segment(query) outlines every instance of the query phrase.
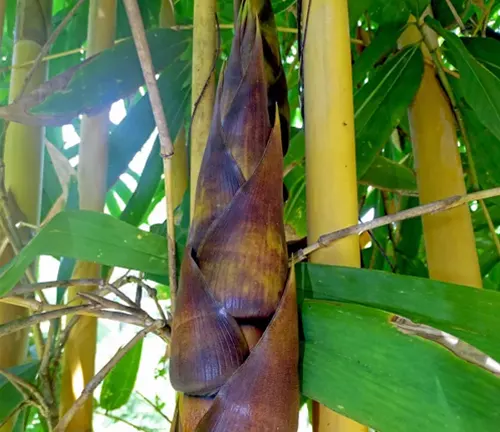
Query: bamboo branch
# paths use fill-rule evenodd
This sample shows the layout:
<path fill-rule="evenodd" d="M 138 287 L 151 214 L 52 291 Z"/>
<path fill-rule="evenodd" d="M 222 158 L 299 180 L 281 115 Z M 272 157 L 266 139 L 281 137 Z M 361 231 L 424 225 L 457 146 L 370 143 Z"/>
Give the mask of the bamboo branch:
<path fill-rule="evenodd" d="M 53 341 L 55 337 L 55 319 L 49 323 L 50 324 L 42 358 L 38 372 L 42 385 L 42 392 L 47 405 L 48 413 L 47 420 L 51 428 L 55 427 L 58 417 L 58 409 L 55 397 L 53 384 L 51 375 L 49 370 L 52 348 Z"/>
<path fill-rule="evenodd" d="M 170 336 L 170 329 L 169 320 L 156 320 L 140 308 L 131 308 L 109 300 L 96 296 L 92 297 L 88 292 L 81 296 L 96 303 L 73 306 L 68 306 L 43 304 L 31 299 L 23 299 L 19 298 L 17 302 L 13 301 L 10 304 L 29 308 L 33 310 L 40 311 L 41 313 L 0 325 L 0 337 L 14 332 L 18 330 L 29 326 L 61 317 L 65 315 L 72 314 L 87 316 L 117 321 L 141 327 L 146 327 L 157 321 L 164 324 L 156 333 L 161 339 L 168 343 Z M 126 310 L 126 312 L 122 312 L 103 310 L 103 307 L 121 310 Z M 17 299 L 18 298 L 5 298 L 1 301 Z"/>
<path fill-rule="evenodd" d="M 116 422 L 120 422 L 125 424 L 137 430 L 137 431 L 146 432 L 151 432 L 151 429 L 137 425 L 131 422 L 126 419 L 114 415 L 107 411 L 102 411 L 104 412 L 97 412 L 103 416 L 115 421 Z"/>
<path fill-rule="evenodd" d="M 13 289 L 5 296 L 0 296 L 0 298 L 11 297 L 10 296 L 31 294 L 39 290 L 41 290 L 58 287 L 59 288 L 66 288 L 70 286 L 93 286 L 95 285 L 100 286 L 107 285 L 103 279 L 71 279 L 69 280 L 59 280 L 52 281 L 29 284 L 23 284 L 19 285 Z"/>
<path fill-rule="evenodd" d="M 8 424 L 11 419 L 17 418 L 17 416 L 22 410 L 28 406 L 32 406 L 38 409 L 39 408 L 36 403 L 30 400 L 23 400 L 11 413 L 0 422 L 0 429 L 1 431 L 3 427 Z"/>
<path fill-rule="evenodd" d="M 160 408 L 149 399 L 141 393 L 142 392 L 137 391 L 137 394 L 150 406 L 164 419 L 170 424 L 172 424 L 172 420 L 166 415 L 162 412 Z"/>
<path fill-rule="evenodd" d="M 166 315 L 158 300 L 157 295 L 157 291 L 153 288 L 148 285 L 139 278 L 132 276 L 127 276 L 127 281 L 135 283 L 146 291 L 150 298 L 154 301 L 161 318 L 166 322 L 170 321 L 169 320 Z"/>
<path fill-rule="evenodd" d="M 36 387 L 19 377 L 3 369 L 0 369 L 0 375 L 2 375 L 10 382 L 15 386 L 18 391 L 22 394 L 25 399 L 30 399 L 34 401 L 37 405 L 40 410 L 41 414 L 45 417 L 47 417 L 50 411 L 49 410 L 45 400 Z"/>
<path fill-rule="evenodd" d="M 458 25 L 463 32 L 465 29 L 465 27 L 463 22 L 461 18 L 456 9 L 451 1 L 452 0 L 445 0 L 447 5 L 455 19 Z"/>
<path fill-rule="evenodd" d="M 15 320 L 0 326 L 0 337 L 39 323 L 61 317 L 67 314 L 88 310 L 96 309 L 96 305 L 82 305 L 78 306 L 66 307 L 38 314 L 32 315 L 26 318 Z"/>
<path fill-rule="evenodd" d="M 454 208 L 472 201 L 485 199 L 500 196 L 500 187 L 497 187 L 460 196 L 454 196 L 405 210 L 389 215 L 384 216 L 365 223 L 354 225 L 329 233 L 320 236 L 317 241 L 309 246 L 298 251 L 293 260 L 295 262 L 303 261 L 308 255 L 322 248 L 326 248 L 336 241 L 346 237 L 384 226 L 393 223 L 429 214 L 445 211 Z"/>
<path fill-rule="evenodd" d="M 149 47 L 146 39 L 145 30 L 137 0 L 124 0 L 124 5 L 126 10 L 134 41 L 148 91 L 154 117 L 158 130 L 161 148 L 161 155 L 163 159 L 165 178 L 165 191 L 167 210 L 167 233 L 169 268 L 169 280 L 171 292 L 175 293 L 177 290 L 176 267 L 175 230 L 172 187 L 173 181 L 171 156 L 173 156 L 173 145 L 171 140 L 167 122 L 165 117 L 161 98 L 156 80 Z"/>
<path fill-rule="evenodd" d="M 143 310 L 136 307 L 132 307 L 121 304 L 97 295 L 91 292 L 81 292 L 77 294 L 91 303 L 99 305 L 104 308 L 108 308 L 115 309 L 119 311 L 133 315 L 137 315 L 142 317 L 146 317 L 150 318 L 148 314 Z"/>
<path fill-rule="evenodd" d="M 160 325 L 158 321 L 154 323 L 138 332 L 124 347 L 120 348 L 107 364 L 92 378 L 82 392 L 80 396 L 60 420 L 54 431 L 55 432 L 64 432 L 66 428 L 75 414 L 84 404 L 107 375 L 126 354 L 142 339 L 149 333 L 158 330 Z"/>

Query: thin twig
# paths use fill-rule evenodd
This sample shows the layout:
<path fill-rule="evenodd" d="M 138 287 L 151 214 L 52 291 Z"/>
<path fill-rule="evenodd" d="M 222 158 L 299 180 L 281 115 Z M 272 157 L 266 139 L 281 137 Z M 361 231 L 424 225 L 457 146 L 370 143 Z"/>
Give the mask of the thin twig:
<path fill-rule="evenodd" d="M 500 187 L 475 192 L 462 196 L 454 196 L 405 210 L 389 215 L 384 216 L 365 223 L 351 226 L 320 236 L 316 243 L 298 251 L 296 256 L 292 257 L 297 262 L 303 261 L 308 255 L 322 248 L 327 247 L 337 240 L 353 235 L 357 235 L 365 231 L 370 230 L 393 223 L 429 214 L 445 211 L 454 208 L 472 201 L 485 199 L 500 196 Z"/>
<path fill-rule="evenodd" d="M 138 306 L 127 296 L 119 290 L 119 287 L 129 282 L 125 278 L 119 285 L 116 281 L 114 284 L 106 284 L 103 289 L 103 291 L 108 290 L 114 294 L 119 298 L 126 303 L 131 307 L 133 307 L 134 308 Z"/>
<path fill-rule="evenodd" d="M 33 311 L 42 312 L 36 315 L 10 322 L 0 326 L 0 337 L 31 325 L 42 322 L 58 318 L 68 314 L 73 314 L 89 316 L 117 321 L 142 327 L 150 325 L 155 320 L 144 311 L 137 313 L 139 309 L 134 309 L 134 314 L 103 310 L 101 305 L 91 304 L 73 306 L 44 304 L 32 299 L 25 299 L 18 297 L 0 298 L 0 302 L 12 304 L 30 309 Z M 155 333 L 168 344 L 170 336 L 170 319 L 164 321 L 164 326 Z M 113 304 L 113 308 L 118 308 L 124 305 L 107 300 Z M 141 314 L 142 317 L 136 316 Z"/>
<path fill-rule="evenodd" d="M 95 390 L 108 374 L 125 355 L 141 340 L 149 333 L 153 332 L 159 328 L 161 324 L 158 322 L 154 322 L 153 324 L 141 330 L 123 347 L 119 349 L 111 359 L 89 382 L 83 390 L 80 396 L 60 420 L 54 431 L 55 432 L 64 432 L 75 414 L 85 403 Z"/>
<path fill-rule="evenodd" d="M 76 306 L 62 308 L 29 316 L 29 317 L 11 321 L 0 326 L 0 337 L 4 336 L 22 329 L 46 321 L 58 318 L 68 314 L 84 311 L 89 311 L 93 309 L 97 309 L 95 305 L 82 305 Z"/>
<path fill-rule="evenodd" d="M 12 419 L 17 417 L 17 416 L 25 407 L 30 406 L 35 406 L 33 407 L 38 408 L 37 404 L 30 400 L 23 400 L 10 414 L 1 421 L 0 422 L 0 430 Z"/>
<path fill-rule="evenodd" d="M 458 25 L 463 32 L 465 30 L 465 26 L 461 18 L 456 9 L 452 3 L 451 0 L 445 0 L 448 6 Z"/>
<path fill-rule="evenodd" d="M 170 424 L 172 423 L 172 421 L 167 415 L 163 413 L 161 409 L 149 399 L 141 393 L 142 392 L 137 391 L 137 394 L 149 405 L 163 418 Z"/>
<path fill-rule="evenodd" d="M 37 388 L 28 382 L 4 369 L 0 369 L 0 375 L 3 375 L 11 384 L 15 386 L 18 391 L 22 394 L 25 399 L 30 399 L 34 401 L 38 406 L 38 407 L 45 418 L 49 414 L 49 410 L 45 401 L 43 397 L 40 393 Z"/>
<path fill-rule="evenodd" d="M 156 79 L 150 51 L 145 34 L 145 30 L 137 0 L 125 0 L 123 1 L 127 14 L 138 56 L 140 62 L 149 96 L 156 125 L 157 125 L 161 149 L 161 155 L 163 159 L 165 178 L 165 189 L 167 212 L 167 235 L 169 267 L 169 277 L 170 289 L 175 293 L 177 290 L 176 267 L 175 232 L 173 200 L 172 181 L 173 183 L 172 166 L 173 146 L 170 135 L 167 122 L 164 113 L 163 106 Z"/>
<path fill-rule="evenodd" d="M 55 335 L 55 320 L 49 322 L 49 328 L 43 355 L 38 374 L 39 374 L 42 384 L 42 390 L 49 412 L 48 421 L 53 427 L 57 421 L 58 413 L 54 395 L 54 391 L 49 370 L 51 356 L 52 346 Z"/>
<path fill-rule="evenodd" d="M 141 432 L 151 432 L 151 429 L 138 425 L 135 424 L 131 422 L 126 419 L 114 415 L 108 412 L 104 411 L 105 412 L 99 412 L 97 413 L 101 415 L 115 421 L 116 422 L 121 422 Z"/>
<path fill-rule="evenodd" d="M 69 280 L 59 280 L 52 281 L 42 282 L 30 284 L 23 284 L 19 285 L 10 291 L 2 297 L 10 296 L 31 294 L 37 291 L 52 288 L 65 288 L 71 286 L 95 286 L 93 285 L 101 286 L 105 285 L 105 281 L 102 279 L 73 279 Z"/>
<path fill-rule="evenodd" d="M 78 321 L 80 317 L 79 315 L 74 315 L 65 326 L 64 330 L 61 334 L 56 348 L 52 360 L 52 368 L 51 381 L 54 381 L 55 377 L 59 370 L 59 366 L 62 355 L 63 350 L 72 330 Z"/>
<path fill-rule="evenodd" d="M 132 307 L 124 305 L 120 303 L 102 297 L 90 292 L 79 292 L 78 295 L 92 303 L 96 303 L 100 305 L 105 308 L 109 308 L 114 309 L 136 316 L 146 317 L 151 319 L 147 313 L 143 310 L 136 307 Z"/>
<path fill-rule="evenodd" d="M 154 301 L 159 312 L 160 316 L 165 322 L 169 321 L 165 313 L 158 300 L 157 295 L 157 291 L 141 280 L 141 279 L 134 276 L 128 276 L 126 281 L 135 283 L 146 291 L 149 297 Z"/>

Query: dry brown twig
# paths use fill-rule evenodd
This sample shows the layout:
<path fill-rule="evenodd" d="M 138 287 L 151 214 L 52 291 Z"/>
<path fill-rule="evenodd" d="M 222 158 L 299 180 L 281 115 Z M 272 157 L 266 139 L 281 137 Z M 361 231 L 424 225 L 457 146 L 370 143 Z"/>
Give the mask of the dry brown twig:
<path fill-rule="evenodd" d="M 119 349 L 111 359 L 89 382 L 73 405 L 60 420 L 53 432 L 64 432 L 67 426 L 75 414 L 83 405 L 102 381 L 123 357 L 142 339 L 150 332 L 154 332 L 159 329 L 161 324 L 159 320 L 138 332 L 125 346 Z"/>
<path fill-rule="evenodd" d="M 465 30 L 465 26 L 461 18 L 456 9 L 451 1 L 452 0 L 445 0 L 447 5 L 455 19 L 458 25 L 463 32 Z"/>
<path fill-rule="evenodd" d="M 155 333 L 165 341 L 169 340 L 170 333 L 169 320 L 163 311 L 156 297 L 156 291 L 140 280 L 132 276 L 118 279 L 121 286 L 130 282 L 135 282 L 140 284 L 154 300 L 160 312 L 161 320 L 156 320 L 111 284 L 104 284 L 101 290 L 91 293 L 80 293 L 79 295 L 91 303 L 77 306 L 43 304 L 33 299 L 26 299 L 19 297 L 2 297 L 1 301 L 29 308 L 39 313 L 29 317 L 10 322 L 0 326 L 0 337 L 31 325 L 59 318 L 68 314 L 85 315 L 122 322 L 141 327 L 146 327 L 157 321 L 164 322 L 162 328 Z M 105 294 L 109 292 L 120 293 L 119 298 L 125 301 L 126 305 L 107 299 L 97 294 Z M 67 286 L 80 284 L 85 285 L 94 281 L 89 279 L 62 281 Z M 43 288 L 48 288 L 61 285 L 61 281 L 45 282 Z M 25 285 L 22 290 L 30 292 L 35 288 Z M 39 288 L 41 284 L 33 284 Z"/>
<path fill-rule="evenodd" d="M 164 419 L 170 424 L 172 424 L 172 420 L 166 415 L 162 412 L 162 411 L 156 404 L 141 393 L 142 392 L 137 391 L 137 394 L 150 406 Z"/>
<path fill-rule="evenodd" d="M 305 248 L 298 251 L 296 255 L 293 259 L 297 262 L 303 261 L 309 255 L 317 250 L 328 246 L 334 242 L 348 236 L 357 235 L 365 231 L 371 230 L 393 223 L 438 212 L 442 212 L 465 204 L 471 201 L 480 200 L 500 196 L 500 187 L 475 192 L 462 196 L 454 196 L 405 210 L 389 215 L 378 218 L 368 222 L 351 226 L 320 236 L 316 242 Z"/>
<path fill-rule="evenodd" d="M 95 286 L 93 285 L 102 286 L 107 283 L 102 279 L 72 279 L 70 280 L 63 280 L 57 281 L 41 282 L 29 284 L 21 284 L 12 289 L 8 294 L 9 297 L 17 295 L 22 295 L 31 294 L 37 291 L 52 288 L 66 288 L 70 286 Z M 7 296 L 0 296 L 1 298 Z"/>
<path fill-rule="evenodd" d="M 175 234 L 173 199 L 173 192 L 172 188 L 173 180 L 172 166 L 173 146 L 163 108 L 163 106 L 156 79 L 150 51 L 146 37 L 145 30 L 137 0 L 124 0 L 123 2 L 128 16 L 128 20 L 132 31 L 133 38 L 151 103 L 153 114 L 158 130 L 161 149 L 161 155 L 163 159 L 165 179 L 165 191 L 167 210 L 167 235 L 169 270 L 169 278 L 171 294 L 173 297 L 177 290 L 176 265 Z"/>

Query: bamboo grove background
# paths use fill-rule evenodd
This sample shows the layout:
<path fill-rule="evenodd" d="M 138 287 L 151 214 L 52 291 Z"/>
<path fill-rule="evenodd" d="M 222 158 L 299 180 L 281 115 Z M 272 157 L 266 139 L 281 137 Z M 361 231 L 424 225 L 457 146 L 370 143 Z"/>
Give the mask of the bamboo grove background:
<path fill-rule="evenodd" d="M 0 0 L 0 148 L 0 431 L 180 430 L 250 430 L 379 431 L 496 431 L 500 422 L 500 335 L 500 237 L 500 170 L 500 3 L 494 0 L 242 0 Z M 146 79 L 148 62 L 156 76 L 159 102 Z M 138 38 L 144 25 L 150 60 Z M 229 292 L 230 283 L 215 284 L 221 273 L 239 289 Z M 228 416 L 247 404 L 252 415 Z M 215 328 L 225 330 L 225 339 L 214 335 Z"/>

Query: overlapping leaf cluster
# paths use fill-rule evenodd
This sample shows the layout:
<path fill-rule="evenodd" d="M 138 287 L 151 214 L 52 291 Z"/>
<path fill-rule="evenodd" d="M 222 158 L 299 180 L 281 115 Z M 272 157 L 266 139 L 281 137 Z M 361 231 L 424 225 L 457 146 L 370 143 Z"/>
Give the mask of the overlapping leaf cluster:
<path fill-rule="evenodd" d="M 270 0 L 248 0 L 241 3 L 236 32 L 227 66 L 220 77 L 211 129 L 198 181 L 193 220 L 181 269 L 179 290 L 177 294 L 172 334 L 170 377 L 175 389 L 191 397 L 200 397 L 211 401 L 211 407 L 194 428 L 201 431 L 257 430 L 296 430 L 298 399 L 298 341 L 296 299 L 293 274 L 289 274 L 283 219 L 283 191 L 282 186 L 283 152 L 288 140 L 288 112 L 286 84 L 280 60 L 279 49 Z"/>

